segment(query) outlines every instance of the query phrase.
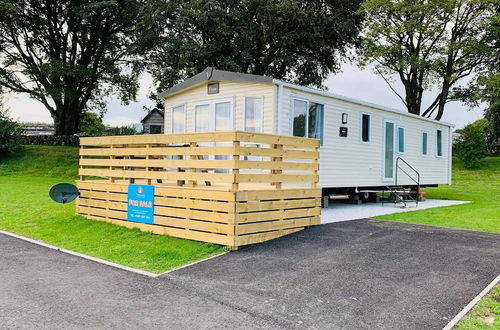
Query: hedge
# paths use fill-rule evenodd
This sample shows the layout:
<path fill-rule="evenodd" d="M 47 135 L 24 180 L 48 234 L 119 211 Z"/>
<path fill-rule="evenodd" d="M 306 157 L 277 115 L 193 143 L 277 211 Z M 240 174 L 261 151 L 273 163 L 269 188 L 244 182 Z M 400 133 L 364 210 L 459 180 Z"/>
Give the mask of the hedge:
<path fill-rule="evenodd" d="M 24 144 L 31 145 L 49 145 L 70 146 L 79 146 L 79 137 L 75 135 L 35 135 L 33 136 L 24 136 Z"/>

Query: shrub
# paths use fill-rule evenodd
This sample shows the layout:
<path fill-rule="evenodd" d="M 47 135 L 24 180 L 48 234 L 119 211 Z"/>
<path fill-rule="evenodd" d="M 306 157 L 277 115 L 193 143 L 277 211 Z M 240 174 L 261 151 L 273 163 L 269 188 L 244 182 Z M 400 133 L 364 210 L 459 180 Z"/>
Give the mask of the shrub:
<path fill-rule="evenodd" d="M 465 168 L 477 168 L 482 159 L 487 156 L 485 128 L 485 120 L 479 120 L 466 126 L 462 129 L 457 131 L 460 135 L 457 139 L 455 146 L 455 153 L 458 158 L 462 160 Z"/>
<path fill-rule="evenodd" d="M 2 111 L 0 108 L 0 158 L 2 158 L 12 154 L 20 150 L 22 146 L 22 138 L 21 134 L 22 132 L 22 126 L 8 117 L 6 111 Z"/>
<path fill-rule="evenodd" d="M 104 134 L 109 136 L 118 135 L 133 135 L 138 134 L 132 126 L 122 126 L 120 127 L 114 127 L 106 129 L 105 133 Z"/>
<path fill-rule="evenodd" d="M 75 135 L 38 135 L 36 136 L 23 136 L 24 144 L 31 145 L 48 145 L 69 146 L 79 146 L 79 137 Z"/>

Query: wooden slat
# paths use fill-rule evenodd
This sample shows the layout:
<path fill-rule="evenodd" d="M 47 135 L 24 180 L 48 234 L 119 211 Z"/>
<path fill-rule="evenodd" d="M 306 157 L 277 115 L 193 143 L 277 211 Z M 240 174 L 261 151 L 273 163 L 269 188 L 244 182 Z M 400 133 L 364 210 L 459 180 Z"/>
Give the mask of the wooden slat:
<path fill-rule="evenodd" d="M 193 133 L 171 134 L 163 134 L 116 136 L 94 137 L 84 137 L 80 138 L 80 145 L 85 146 L 105 146 L 115 144 L 121 145 L 128 144 L 126 145 L 141 144 L 160 144 L 183 143 L 189 143 L 193 141 L 200 142 L 225 142 L 234 141 L 236 136 L 236 131 L 227 131 L 225 132 L 215 132 Z"/>
<path fill-rule="evenodd" d="M 233 151 L 233 147 L 206 147 L 200 146 L 195 148 L 191 147 L 162 147 L 140 148 L 136 147 L 114 148 L 88 148 L 80 149 L 80 156 L 126 156 L 130 155 L 139 156 L 161 156 L 184 155 L 197 155 L 201 156 L 216 155 L 232 155 Z"/>
<path fill-rule="evenodd" d="M 193 209 L 210 210 L 215 211 L 234 212 L 234 203 L 222 202 L 215 201 L 211 200 L 210 201 L 202 200 L 189 199 L 179 198 L 175 198 L 155 197 L 155 205 L 160 205 L 172 207 L 180 207 Z"/>
<path fill-rule="evenodd" d="M 199 230 L 208 232 L 212 233 L 223 234 L 229 235 L 234 233 L 234 229 L 233 225 L 216 223 L 191 220 L 175 218 L 166 216 L 155 216 L 154 221 L 155 225 L 160 225 L 174 227 L 183 228 L 193 230 Z"/>
<path fill-rule="evenodd" d="M 97 190 L 113 192 L 118 192 L 127 193 L 128 189 L 128 185 L 126 184 L 104 182 L 88 181 L 77 181 L 76 185 L 79 189 L 92 190 Z"/>
<path fill-rule="evenodd" d="M 251 244 L 260 243 L 286 235 L 294 233 L 302 230 L 305 228 L 296 228 L 294 229 L 288 229 L 280 231 L 274 231 L 266 233 L 252 234 L 241 236 L 235 236 L 235 246 L 241 246 Z"/>
<path fill-rule="evenodd" d="M 216 169 L 223 169 L 232 167 L 234 164 L 234 160 L 179 160 L 157 159 L 80 159 L 80 165 L 89 166 L 103 166 L 126 167 L 146 167 L 169 168 L 194 168 L 201 169 L 205 168 Z"/>
<path fill-rule="evenodd" d="M 192 231 L 156 225 L 145 224 L 139 223 L 120 220 L 108 219 L 90 215 L 86 215 L 87 218 L 100 221 L 106 222 L 130 228 L 135 228 L 147 232 L 151 232 L 156 234 L 167 235 L 175 237 L 206 242 L 229 246 L 234 246 L 234 238 L 233 236 L 208 233 L 204 232 Z"/>
<path fill-rule="evenodd" d="M 119 193 L 110 193 L 98 191 L 96 191 L 80 190 L 80 196 L 82 197 L 96 199 L 111 200 L 118 201 L 122 201 L 126 202 L 127 200 L 127 194 Z"/>
<path fill-rule="evenodd" d="M 244 142 L 260 143 L 271 144 L 277 144 L 297 146 L 304 147 L 319 147 L 321 142 L 317 139 L 306 138 L 290 136 L 276 135 L 274 134 L 256 133 L 237 131 L 236 136 L 237 141 Z"/>
<path fill-rule="evenodd" d="M 264 182 L 268 183 L 273 182 L 313 182 L 318 180 L 318 176 L 310 174 L 236 174 L 236 181 L 241 183 L 246 182 L 255 182 L 257 183 Z"/>
<path fill-rule="evenodd" d="M 238 235 L 253 233 L 268 231 L 285 229 L 309 226 L 315 222 L 314 218 L 299 218 L 301 219 L 296 219 L 280 221 L 264 222 L 253 223 L 251 224 L 237 225 L 235 233 Z"/>
<path fill-rule="evenodd" d="M 153 179 L 172 180 L 172 181 L 179 180 L 186 180 L 209 181 L 225 183 L 233 182 L 234 176 L 230 174 L 216 173 L 195 173 L 177 172 L 155 171 L 139 171 L 116 169 L 113 170 L 105 169 L 82 168 L 84 169 L 79 169 L 79 174 L 82 175 L 102 177 L 129 178 Z"/>
<path fill-rule="evenodd" d="M 182 209 L 178 209 L 167 207 L 159 206 L 155 206 L 155 214 L 176 217 L 181 217 L 189 219 L 194 219 L 233 224 L 235 216 L 234 213 L 226 213 L 207 211 L 196 210 Z"/>
<path fill-rule="evenodd" d="M 235 166 L 241 169 L 267 169 L 272 170 L 270 169 L 283 170 L 315 170 L 319 167 L 317 163 L 309 163 L 287 162 L 265 161 L 252 161 L 238 160 Z"/>
<path fill-rule="evenodd" d="M 245 212 L 260 211 L 269 210 L 286 209 L 299 208 L 318 207 L 320 203 L 319 199 L 306 199 L 290 200 L 268 201 L 261 201 L 241 203 L 236 203 L 236 213 Z"/>
<path fill-rule="evenodd" d="M 281 150 L 269 148 L 262 148 L 256 147 L 240 146 L 236 152 L 240 155 L 244 156 L 267 157 L 281 157 L 285 159 L 315 159 L 319 157 L 319 153 L 315 151 L 291 150 L 287 150 L 285 149 Z"/>
<path fill-rule="evenodd" d="M 270 211 L 264 212 L 260 212 L 240 213 L 236 214 L 236 223 L 240 224 L 273 220 L 294 218 L 303 217 L 320 216 L 320 209 L 315 207 L 315 208 L 284 210 Z"/>
<path fill-rule="evenodd" d="M 301 198 L 316 197 L 321 197 L 321 189 L 302 188 L 300 189 L 285 188 L 280 190 L 273 189 L 261 190 L 256 190 L 238 191 L 236 195 L 236 201 L 253 201 L 271 199 Z"/>

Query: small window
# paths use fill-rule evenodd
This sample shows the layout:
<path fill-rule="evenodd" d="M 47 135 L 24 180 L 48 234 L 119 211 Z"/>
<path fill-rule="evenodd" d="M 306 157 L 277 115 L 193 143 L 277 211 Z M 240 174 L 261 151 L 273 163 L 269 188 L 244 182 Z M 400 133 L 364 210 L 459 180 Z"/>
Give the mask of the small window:
<path fill-rule="evenodd" d="M 262 132 L 262 99 L 255 97 L 245 97 L 245 131 L 254 132 Z"/>
<path fill-rule="evenodd" d="M 405 151 L 405 130 L 403 127 L 399 127 L 398 130 L 398 153 L 404 153 Z"/>
<path fill-rule="evenodd" d="M 426 156 L 428 152 L 427 150 L 428 144 L 427 142 L 428 138 L 428 133 L 426 132 L 422 132 L 422 155 Z"/>
<path fill-rule="evenodd" d="M 362 142 L 370 142 L 370 115 L 368 114 L 362 114 L 362 131 L 361 129 L 362 135 Z"/>
<path fill-rule="evenodd" d="M 150 125 L 149 129 L 149 133 L 152 134 L 161 134 L 162 126 L 160 125 Z"/>
<path fill-rule="evenodd" d="M 182 106 L 174 107 L 172 110 L 172 133 L 184 133 L 185 131 L 185 108 L 183 104 Z"/>
<path fill-rule="evenodd" d="M 306 127 L 307 105 L 307 101 L 295 99 L 293 101 L 293 136 L 306 137 Z"/>
<path fill-rule="evenodd" d="M 439 157 L 443 156 L 442 139 L 442 130 L 437 130 L 436 139 L 436 155 Z"/>

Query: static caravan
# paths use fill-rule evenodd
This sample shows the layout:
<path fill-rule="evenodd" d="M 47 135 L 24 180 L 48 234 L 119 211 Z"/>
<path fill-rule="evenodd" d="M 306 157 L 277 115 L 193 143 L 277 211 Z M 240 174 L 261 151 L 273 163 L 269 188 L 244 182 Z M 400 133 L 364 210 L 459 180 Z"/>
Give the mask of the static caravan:
<path fill-rule="evenodd" d="M 165 133 L 175 133 L 235 130 L 317 138 L 321 140 L 320 155 L 319 183 L 324 195 L 339 193 L 368 198 L 367 192 L 398 186 L 408 188 L 419 186 L 435 186 L 441 184 L 451 184 L 451 145 L 452 125 L 414 115 L 401 111 L 319 90 L 289 83 L 269 77 L 231 72 L 207 68 L 202 72 L 159 94 L 165 105 Z"/>

